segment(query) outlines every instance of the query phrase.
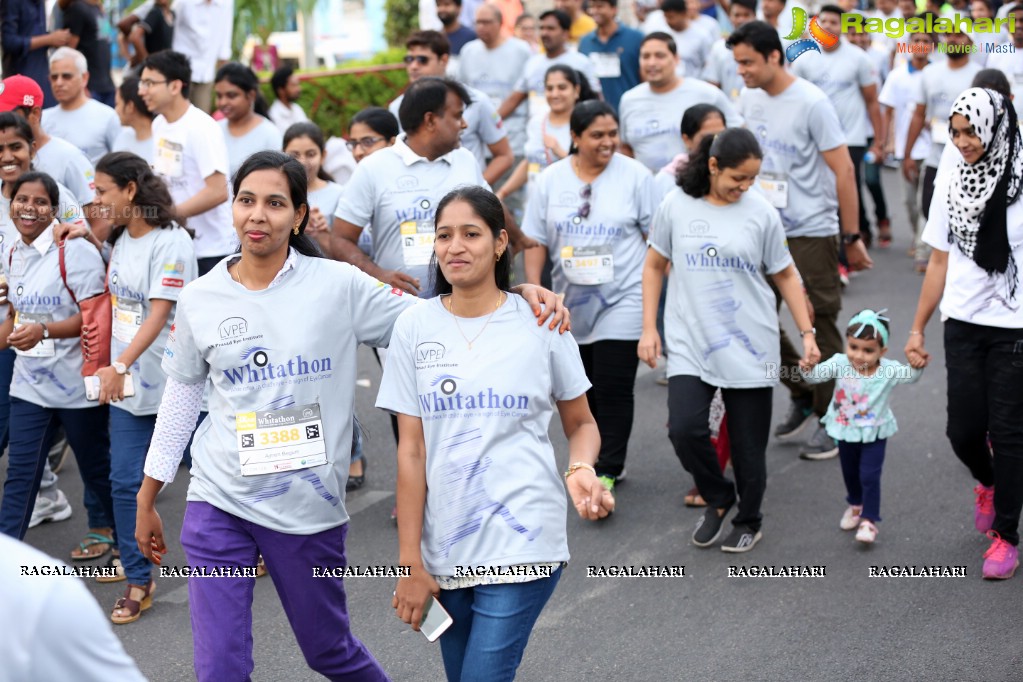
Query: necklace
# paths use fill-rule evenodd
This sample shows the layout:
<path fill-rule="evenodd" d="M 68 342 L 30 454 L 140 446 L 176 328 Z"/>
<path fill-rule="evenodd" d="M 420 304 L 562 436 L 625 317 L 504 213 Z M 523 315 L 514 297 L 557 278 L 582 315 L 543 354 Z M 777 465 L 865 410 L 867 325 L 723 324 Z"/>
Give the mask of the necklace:
<path fill-rule="evenodd" d="M 463 339 L 466 341 L 468 349 L 472 350 L 473 344 L 484 332 L 496 312 L 502 304 L 505 296 L 504 292 L 500 292 L 497 303 L 479 332 L 471 339 L 466 336 L 460 325 L 458 316 L 454 313 L 453 308 L 452 301 L 450 296 L 446 299 L 447 309 L 454 319 L 458 330 Z"/>

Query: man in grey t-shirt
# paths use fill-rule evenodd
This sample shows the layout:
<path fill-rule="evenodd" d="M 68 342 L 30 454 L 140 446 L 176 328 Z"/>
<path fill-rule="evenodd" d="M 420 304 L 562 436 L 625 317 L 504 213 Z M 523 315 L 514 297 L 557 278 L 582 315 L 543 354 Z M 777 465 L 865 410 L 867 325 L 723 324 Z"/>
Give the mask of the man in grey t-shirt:
<path fill-rule="evenodd" d="M 765 22 L 753 21 L 736 30 L 728 40 L 746 88 L 740 96 L 739 109 L 761 146 L 764 156 L 758 182 L 763 193 L 781 215 L 792 256 L 804 280 L 807 293 L 815 311 L 817 343 L 824 358 L 843 351 L 844 343 L 836 322 L 842 305 L 838 269 L 839 232 L 851 270 L 870 268 L 872 263 L 860 238 L 854 168 L 836 111 L 820 89 L 786 71 L 781 42 L 775 29 Z M 796 440 L 808 426 L 817 426 L 800 454 L 806 459 L 823 459 L 837 456 L 837 446 L 819 423 L 832 399 L 833 384 L 819 384 L 812 388 L 797 380 L 784 380 L 792 395 L 793 404 L 787 419 L 774 432 L 782 440 Z M 787 377 L 797 377 L 798 352 L 782 330 L 782 366 L 788 370 Z"/>

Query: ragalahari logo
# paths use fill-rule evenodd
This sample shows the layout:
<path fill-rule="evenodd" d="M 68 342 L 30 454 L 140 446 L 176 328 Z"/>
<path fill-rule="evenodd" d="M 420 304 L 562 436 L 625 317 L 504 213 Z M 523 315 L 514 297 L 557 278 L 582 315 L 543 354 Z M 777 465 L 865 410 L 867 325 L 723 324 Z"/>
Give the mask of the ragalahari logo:
<path fill-rule="evenodd" d="M 792 7 L 793 27 L 791 32 L 785 39 L 795 41 L 784 51 L 789 62 L 793 62 L 800 56 L 809 51 L 821 52 L 820 46 L 830 49 L 836 46 L 839 41 L 839 36 L 822 28 L 819 24 L 816 15 L 808 21 L 808 14 L 802 7 Z M 808 27 L 810 38 L 801 38 L 807 31 Z"/>

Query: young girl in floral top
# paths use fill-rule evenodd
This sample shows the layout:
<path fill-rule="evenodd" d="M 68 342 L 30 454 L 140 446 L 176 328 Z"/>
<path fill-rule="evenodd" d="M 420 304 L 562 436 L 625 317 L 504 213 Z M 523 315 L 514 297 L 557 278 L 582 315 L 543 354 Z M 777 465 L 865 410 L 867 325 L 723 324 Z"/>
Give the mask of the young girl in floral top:
<path fill-rule="evenodd" d="M 886 310 L 876 311 L 868 309 L 858 313 L 850 320 L 846 333 L 847 341 L 845 353 L 835 355 L 804 374 L 806 381 L 814 383 L 836 380 L 834 397 L 823 420 L 828 435 L 837 441 L 849 506 L 841 518 L 840 527 L 844 530 L 858 529 L 855 539 L 864 543 L 873 543 L 878 533 L 877 524 L 880 520 L 880 482 L 887 438 L 897 433 L 897 423 L 888 403 L 895 384 L 917 382 L 923 371 L 883 357 L 888 349 L 889 319 L 884 316 Z"/>

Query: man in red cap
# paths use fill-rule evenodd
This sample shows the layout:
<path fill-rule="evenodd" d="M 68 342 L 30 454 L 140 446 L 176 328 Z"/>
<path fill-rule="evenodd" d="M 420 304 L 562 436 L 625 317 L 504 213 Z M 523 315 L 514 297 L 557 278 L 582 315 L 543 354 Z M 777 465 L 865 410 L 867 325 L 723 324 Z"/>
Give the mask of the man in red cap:
<path fill-rule="evenodd" d="M 88 207 L 95 200 L 94 177 L 94 166 L 80 149 L 64 139 L 49 135 L 43 129 L 41 123 L 44 96 L 40 85 L 27 76 L 16 75 L 5 79 L 0 84 L 0 111 L 10 111 L 24 118 L 32 128 L 35 153 L 33 164 L 34 169 L 48 174 L 71 191 L 82 207 L 93 230 L 105 234 L 105 227 Z"/>

